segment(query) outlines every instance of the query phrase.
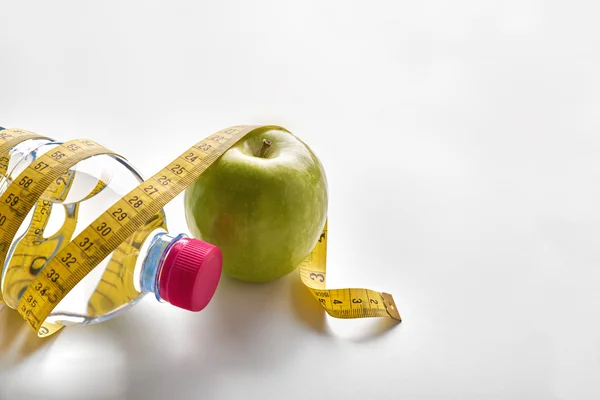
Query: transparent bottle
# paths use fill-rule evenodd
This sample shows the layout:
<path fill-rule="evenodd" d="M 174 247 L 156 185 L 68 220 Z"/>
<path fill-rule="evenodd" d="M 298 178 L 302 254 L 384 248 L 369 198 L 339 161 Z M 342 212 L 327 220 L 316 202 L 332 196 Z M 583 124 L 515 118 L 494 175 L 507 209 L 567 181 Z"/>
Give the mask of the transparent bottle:
<path fill-rule="evenodd" d="M 152 293 L 159 302 L 166 302 L 184 309 L 197 312 L 206 307 L 213 297 L 221 275 L 222 255 L 218 247 L 183 234 L 173 235 L 168 233 L 164 211 L 161 210 L 105 259 L 59 302 L 46 321 L 63 326 L 91 324 L 106 320 L 132 307 L 147 294 Z M 10 247 L 5 263 L 1 267 L 0 289 L 7 305 L 16 308 L 20 298 L 37 275 L 42 272 L 53 257 L 110 206 L 145 180 L 125 159 L 115 155 L 97 155 L 79 162 L 63 175 L 45 192 L 22 224 Z M 43 154 L 59 146 L 61 142 L 45 139 L 32 139 L 13 147 L 8 154 L 0 155 L 7 163 L 5 171 L 0 174 L 0 195 L 26 167 Z"/>

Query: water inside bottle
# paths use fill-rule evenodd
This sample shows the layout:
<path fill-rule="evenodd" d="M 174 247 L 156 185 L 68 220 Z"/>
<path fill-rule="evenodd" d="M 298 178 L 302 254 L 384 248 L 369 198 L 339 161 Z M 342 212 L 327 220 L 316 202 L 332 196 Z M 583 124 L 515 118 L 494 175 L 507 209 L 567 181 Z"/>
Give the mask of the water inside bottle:
<path fill-rule="evenodd" d="M 5 264 L 1 283 L 5 302 L 15 309 L 20 298 L 38 273 L 53 274 L 44 269 L 48 261 L 57 254 L 59 250 L 73 239 L 109 207 L 144 180 L 141 175 L 124 159 L 107 155 L 97 155 L 81 161 L 66 174 L 60 177 L 68 191 L 45 192 L 37 206 L 29 213 L 14 239 Z M 159 231 L 166 231 L 165 217 L 162 211 L 103 261 L 60 301 L 47 321 L 66 325 L 98 322 L 133 305 L 140 297 L 139 277 L 141 265 L 149 244 L 149 238 Z M 6 176 L 0 179 L 0 194 L 35 159 L 59 145 L 55 142 L 30 141 L 13 150 Z M 31 229 L 34 218 L 47 218 L 42 234 L 35 234 Z M 40 210 L 50 210 L 48 216 L 40 217 Z"/>

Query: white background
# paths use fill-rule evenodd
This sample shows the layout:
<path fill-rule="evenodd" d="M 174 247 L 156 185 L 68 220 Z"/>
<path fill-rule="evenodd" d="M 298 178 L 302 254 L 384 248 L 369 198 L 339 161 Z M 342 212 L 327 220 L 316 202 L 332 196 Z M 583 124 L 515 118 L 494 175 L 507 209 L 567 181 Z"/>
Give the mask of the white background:
<path fill-rule="evenodd" d="M 68 328 L 48 341 L 38 341 L 14 311 L 0 310 L 0 399 L 462 399 L 597 399 L 600 395 L 600 290 L 600 78 L 600 29 L 597 2 L 511 1 L 239 1 L 103 1 L 0 1 L 0 125 L 31 130 L 64 140 L 87 137 L 123 154 L 149 177 L 195 142 L 226 126 L 251 123 L 284 125 L 309 144 L 325 164 L 330 192 L 329 287 L 363 286 L 393 294 L 404 320 L 399 326 L 382 319 L 338 320 L 325 316 L 293 274 L 269 285 L 249 285 L 223 279 L 213 302 L 199 315 L 186 312 L 148 298 L 122 317 L 96 326 Z M 166 207 L 172 232 L 186 232 L 181 195 Z"/>

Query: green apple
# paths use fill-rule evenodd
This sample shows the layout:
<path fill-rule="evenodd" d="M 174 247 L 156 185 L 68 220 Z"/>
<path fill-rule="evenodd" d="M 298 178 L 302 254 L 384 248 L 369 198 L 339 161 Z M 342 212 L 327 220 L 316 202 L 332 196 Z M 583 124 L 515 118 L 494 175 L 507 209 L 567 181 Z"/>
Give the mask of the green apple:
<path fill-rule="evenodd" d="M 310 148 L 296 136 L 286 131 L 263 128 L 250 133 L 228 150 L 201 175 L 199 179 L 187 188 L 184 195 L 186 221 L 192 236 L 218 246 L 223 253 L 223 273 L 238 280 L 253 282 L 266 282 L 280 278 L 295 270 L 311 251 L 319 239 L 327 217 L 328 201 L 328 187 L 324 169 L 320 161 Z"/>

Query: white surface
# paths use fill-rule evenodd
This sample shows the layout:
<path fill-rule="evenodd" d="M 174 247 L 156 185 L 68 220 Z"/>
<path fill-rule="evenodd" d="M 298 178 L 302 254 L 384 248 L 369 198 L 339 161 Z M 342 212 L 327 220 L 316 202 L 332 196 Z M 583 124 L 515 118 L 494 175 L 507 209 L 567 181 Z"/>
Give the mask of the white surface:
<path fill-rule="evenodd" d="M 305 140 L 323 160 L 330 184 L 329 287 L 361 286 L 393 293 L 405 322 L 395 327 L 383 320 L 335 320 L 324 316 L 294 275 L 265 286 L 246 285 L 224 279 L 212 304 L 201 314 L 190 314 L 147 298 L 123 317 L 97 326 L 69 329 L 48 341 L 36 341 L 14 312 L 0 311 L 0 399 L 57 399 L 255 399 L 415 399 L 597 399 L 600 395 L 600 324 L 597 313 L 600 302 L 600 118 L 600 67 L 598 11 L 597 2 L 502 1 L 361 2 L 304 0 L 295 2 L 271 1 L 2 2 L 0 16 L 0 126 L 24 128 L 63 139 L 88 137 L 124 154 L 149 176 L 194 142 L 222 128 L 243 123 L 282 124 Z M 168 206 L 171 230 L 187 232 L 179 197 Z"/>

